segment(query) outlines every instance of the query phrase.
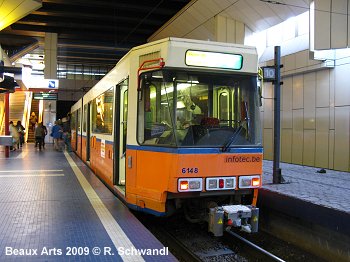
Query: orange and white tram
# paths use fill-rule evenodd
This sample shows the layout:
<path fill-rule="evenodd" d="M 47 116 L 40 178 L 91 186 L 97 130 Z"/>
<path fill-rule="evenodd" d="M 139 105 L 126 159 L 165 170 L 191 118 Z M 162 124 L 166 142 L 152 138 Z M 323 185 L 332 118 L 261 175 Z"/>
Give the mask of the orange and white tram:
<path fill-rule="evenodd" d="M 109 73 L 90 90 L 71 108 L 72 118 L 72 147 L 79 156 L 109 188 L 119 195 L 130 208 L 160 216 L 168 216 L 179 210 L 183 210 L 188 218 L 195 221 L 204 219 L 209 221 L 209 230 L 219 236 L 222 226 L 236 226 L 252 232 L 257 231 L 258 211 L 256 207 L 257 193 L 262 181 L 262 146 L 261 129 L 259 116 L 260 96 L 258 81 L 258 57 L 255 48 L 233 44 L 174 38 L 168 38 L 134 48 L 125 55 Z"/>

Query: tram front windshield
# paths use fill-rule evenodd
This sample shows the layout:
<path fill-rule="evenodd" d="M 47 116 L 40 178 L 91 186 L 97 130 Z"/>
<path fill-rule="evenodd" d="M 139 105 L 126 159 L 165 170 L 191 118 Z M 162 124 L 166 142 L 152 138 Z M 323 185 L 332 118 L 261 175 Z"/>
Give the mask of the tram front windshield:
<path fill-rule="evenodd" d="M 220 147 L 224 149 L 240 146 L 261 146 L 261 132 L 259 116 L 259 94 L 257 84 L 257 76 L 253 75 L 193 73 L 167 70 L 148 72 L 141 75 L 138 111 L 138 142 L 143 145 L 182 147 Z"/>

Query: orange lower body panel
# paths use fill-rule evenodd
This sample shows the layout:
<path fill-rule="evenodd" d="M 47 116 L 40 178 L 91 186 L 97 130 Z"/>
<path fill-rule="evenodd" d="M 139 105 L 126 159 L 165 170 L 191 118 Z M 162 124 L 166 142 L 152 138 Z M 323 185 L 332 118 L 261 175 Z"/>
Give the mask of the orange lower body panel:
<path fill-rule="evenodd" d="M 178 193 L 177 184 L 178 178 L 200 178 L 224 176 L 262 175 L 262 153 L 245 154 L 227 154 L 223 153 L 217 154 L 177 154 L 162 152 L 156 152 L 132 150 L 127 150 L 127 158 L 132 158 L 132 165 L 127 168 L 126 173 L 127 177 L 126 182 L 126 190 L 128 203 L 144 208 L 150 209 L 159 212 L 165 212 L 165 205 L 167 197 L 167 192 Z"/>

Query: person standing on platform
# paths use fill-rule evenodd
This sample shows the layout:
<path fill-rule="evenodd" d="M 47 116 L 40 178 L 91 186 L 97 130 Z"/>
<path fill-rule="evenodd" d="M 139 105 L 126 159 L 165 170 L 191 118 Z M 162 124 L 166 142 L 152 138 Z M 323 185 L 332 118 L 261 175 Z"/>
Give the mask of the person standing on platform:
<path fill-rule="evenodd" d="M 72 152 L 71 141 L 71 135 L 70 118 L 70 112 L 69 114 L 68 112 L 67 117 L 62 118 L 62 125 L 63 133 L 62 137 L 66 146 L 68 152 Z"/>
<path fill-rule="evenodd" d="M 63 134 L 62 128 L 59 124 L 58 126 L 58 121 L 55 121 L 53 126 L 52 129 L 50 136 L 52 136 L 54 140 L 54 149 L 58 151 L 61 151 L 60 141 L 62 138 L 62 132 Z"/>
<path fill-rule="evenodd" d="M 37 123 L 37 117 L 35 113 L 36 112 L 32 112 L 30 118 L 30 122 L 32 129 L 33 133 L 35 131 L 35 127 Z"/>
<path fill-rule="evenodd" d="M 43 123 L 39 123 L 37 127 L 36 126 L 34 134 L 35 136 L 35 145 L 36 147 L 38 143 L 39 148 L 40 152 L 42 147 L 42 142 L 44 135 L 44 130 L 42 124 Z"/>
<path fill-rule="evenodd" d="M 25 129 L 21 123 L 22 122 L 18 120 L 17 123 L 16 127 L 19 134 L 19 147 L 23 147 L 22 146 L 24 143 L 24 139 L 25 131 L 24 131 Z"/>
<path fill-rule="evenodd" d="M 43 137 L 42 141 L 43 149 L 45 149 L 45 138 L 48 132 L 47 133 L 47 129 L 45 125 L 41 122 L 43 130 Z"/>
<path fill-rule="evenodd" d="M 9 148 L 13 151 L 15 151 L 17 146 L 18 146 L 19 140 L 19 134 L 17 130 L 16 126 L 14 126 L 13 121 L 10 121 L 9 128 L 10 135 L 12 136 L 12 144 L 13 144 L 11 148 Z"/>

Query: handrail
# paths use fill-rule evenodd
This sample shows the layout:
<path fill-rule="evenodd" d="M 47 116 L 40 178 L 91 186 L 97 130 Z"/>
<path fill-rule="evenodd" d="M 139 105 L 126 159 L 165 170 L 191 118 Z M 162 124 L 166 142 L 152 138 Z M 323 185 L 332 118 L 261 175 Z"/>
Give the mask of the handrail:
<path fill-rule="evenodd" d="M 138 86 L 137 91 L 141 91 L 140 82 L 140 71 L 154 69 L 160 69 L 164 67 L 165 65 L 164 59 L 162 58 L 156 58 L 158 59 L 147 60 L 143 62 L 140 66 L 138 70 Z M 159 62 L 159 64 L 154 66 L 144 67 L 145 64 L 151 63 L 154 62 Z"/>

